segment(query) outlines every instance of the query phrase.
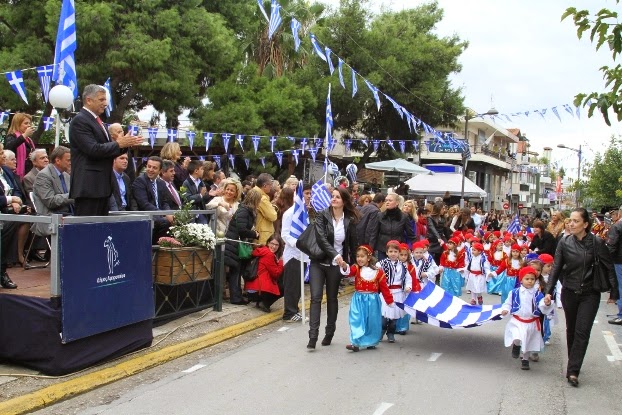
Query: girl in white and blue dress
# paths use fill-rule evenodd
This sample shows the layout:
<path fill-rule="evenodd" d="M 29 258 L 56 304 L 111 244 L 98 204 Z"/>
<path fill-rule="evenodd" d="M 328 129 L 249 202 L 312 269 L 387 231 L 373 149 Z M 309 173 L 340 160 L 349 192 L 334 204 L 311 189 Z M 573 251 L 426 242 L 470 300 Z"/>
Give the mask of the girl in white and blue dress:
<path fill-rule="evenodd" d="M 466 289 L 471 292 L 471 299 L 470 304 L 475 306 L 476 304 L 483 305 L 483 298 L 482 294 L 486 291 L 486 282 L 490 277 L 491 269 L 487 258 L 483 251 L 484 249 L 482 244 L 475 242 L 471 248 L 471 256 L 466 265 L 465 273 L 467 282 Z"/>
<path fill-rule="evenodd" d="M 421 288 L 417 273 L 416 267 L 413 265 L 410 250 L 406 243 L 401 243 L 400 246 L 399 259 L 402 264 L 411 277 L 412 283 L 412 290 L 415 292 L 419 292 Z M 410 319 L 411 315 L 405 312 L 405 315 L 397 320 L 396 325 L 396 333 L 404 336 L 408 330 L 409 332 Z"/>
<path fill-rule="evenodd" d="M 521 370 L 529 370 L 529 355 L 533 353 L 537 354 L 543 350 L 544 344 L 540 331 L 540 316 L 549 313 L 553 307 L 551 301 L 535 288 L 537 271 L 528 265 L 519 271 L 520 287 L 513 289 L 502 306 L 502 315 L 512 314 L 506 326 L 504 342 L 506 347 L 512 346 L 512 357 L 517 359 L 522 354 Z"/>
<path fill-rule="evenodd" d="M 419 241 L 423 246 L 423 251 L 422 256 L 424 263 L 421 273 L 417 273 L 423 288 L 427 282 L 430 282 L 436 285 L 437 277 L 440 272 L 440 268 L 434 259 L 434 257 L 428 251 L 430 243 L 427 239 Z M 415 244 L 413 244 L 413 256 L 415 253 Z M 417 264 L 414 265 L 418 266 Z"/>
<path fill-rule="evenodd" d="M 387 284 L 395 302 L 403 303 L 408 294 L 412 290 L 413 282 L 410 274 L 399 259 L 400 246 L 400 242 L 395 240 L 387 241 L 386 250 L 387 257 L 375 265 L 384 271 L 387 279 Z M 383 328 L 383 332 L 386 332 L 389 343 L 395 343 L 396 324 L 398 319 L 402 318 L 406 313 L 402 309 L 395 307 L 389 307 L 384 299 L 381 298 L 382 304 Z"/>
<path fill-rule="evenodd" d="M 558 324 L 559 320 L 554 307 L 550 313 L 546 315 L 543 321 L 543 325 L 542 330 L 543 338 L 545 345 L 549 345 L 553 327 Z M 549 280 L 549 275 L 551 271 L 553 265 L 554 259 L 552 255 L 546 254 L 540 254 L 539 258 L 542 264 L 542 269 L 541 276 L 546 285 L 548 286 Z M 555 297 L 557 297 L 557 291 Z"/>
<path fill-rule="evenodd" d="M 455 238 L 450 238 L 446 244 L 446 250 L 441 255 L 440 263 L 442 275 L 441 282 L 441 288 L 451 294 L 459 298 L 462 294 L 463 278 L 460 271 L 464 269 L 465 263 L 465 254 L 464 250 L 458 251 L 457 246 L 459 245 L 460 241 Z"/>
<path fill-rule="evenodd" d="M 503 246 L 501 240 L 497 240 L 491 244 L 491 248 L 488 255 L 488 259 L 490 263 L 491 267 L 491 271 L 496 271 L 502 263 L 506 262 L 508 257 L 503 250 Z M 487 293 L 492 294 L 500 295 L 502 290 L 501 288 L 506 276 L 503 272 L 501 275 L 493 275 L 491 279 L 487 283 Z"/>
<path fill-rule="evenodd" d="M 384 272 L 374 266 L 375 260 L 372 256 L 373 249 L 367 245 L 362 245 L 357 249 L 356 256 L 357 264 L 349 267 L 344 263 L 341 274 L 354 277 L 355 292 L 351 300 L 349 317 L 350 331 L 350 343 L 345 348 L 357 352 L 362 348 L 374 349 L 382 338 L 382 325 L 381 302 L 378 292 L 382 294 L 385 303 L 392 307 L 396 307 L 388 287 Z"/>

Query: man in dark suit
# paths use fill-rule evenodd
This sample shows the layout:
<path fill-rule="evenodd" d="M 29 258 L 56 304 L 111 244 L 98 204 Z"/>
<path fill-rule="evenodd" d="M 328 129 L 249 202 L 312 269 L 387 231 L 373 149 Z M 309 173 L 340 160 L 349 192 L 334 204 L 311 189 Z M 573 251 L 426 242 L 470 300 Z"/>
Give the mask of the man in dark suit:
<path fill-rule="evenodd" d="M 188 165 L 187 169 L 189 174 L 189 176 L 184 182 L 182 186 L 186 190 L 183 194 L 184 199 L 193 204 L 192 208 L 198 210 L 204 210 L 207 202 L 212 199 L 208 193 L 208 190 L 202 180 L 203 174 L 203 162 L 196 160 L 192 160 Z M 208 221 L 205 215 L 197 215 L 197 223 L 207 224 Z"/>
<path fill-rule="evenodd" d="M 127 154 L 122 154 L 115 158 L 113 164 L 112 187 L 112 194 L 110 198 L 109 211 L 137 211 L 137 206 L 132 194 L 131 180 L 125 172 L 128 165 L 128 158 Z"/>
<path fill-rule="evenodd" d="M 162 164 L 162 168 L 160 172 L 160 178 L 165 184 L 168 190 L 169 202 L 171 209 L 175 210 L 179 210 L 182 206 L 182 201 L 181 196 L 174 186 L 175 168 L 175 163 L 169 160 L 163 160 Z"/>
<path fill-rule="evenodd" d="M 107 216 L 108 210 L 109 198 L 112 192 L 112 164 L 115 157 L 126 151 L 128 147 L 140 145 L 143 141 L 142 137 L 127 135 L 119 137 L 116 141 L 112 141 L 99 115 L 103 113 L 107 105 L 106 91 L 102 86 L 90 84 L 86 86 L 83 92 L 83 108 L 73 119 L 70 125 L 69 132 L 71 147 L 72 172 L 71 177 L 71 190 L 70 197 L 75 200 L 75 215 L 80 216 Z"/>
<path fill-rule="evenodd" d="M 156 156 L 153 156 L 148 159 L 145 172 L 137 178 L 132 184 L 132 188 L 139 211 L 147 211 L 170 210 L 168 191 L 164 182 L 158 178 L 161 169 L 162 159 Z M 161 217 L 154 217 L 154 225 L 152 243 L 156 244 L 159 238 L 167 235 L 168 230 L 173 223 L 174 218 L 172 214 Z"/>

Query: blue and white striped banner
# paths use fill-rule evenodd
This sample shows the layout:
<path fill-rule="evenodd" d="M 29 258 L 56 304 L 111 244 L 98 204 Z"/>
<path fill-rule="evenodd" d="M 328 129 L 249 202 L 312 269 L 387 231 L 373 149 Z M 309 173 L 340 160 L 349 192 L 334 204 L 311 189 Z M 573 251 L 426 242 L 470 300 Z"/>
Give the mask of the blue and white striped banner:
<path fill-rule="evenodd" d="M 303 189 L 303 181 L 300 181 L 297 187 L 297 190 L 294 196 L 294 209 L 291 226 L 290 235 L 295 238 L 298 239 L 303 232 L 309 224 L 308 212 L 306 206 L 304 202 Z"/>
<path fill-rule="evenodd" d="M 51 88 L 51 82 L 53 71 L 54 65 L 48 65 L 42 66 L 36 68 L 44 101 L 47 104 L 49 97 L 49 92 Z"/>
<path fill-rule="evenodd" d="M 78 97 L 78 91 L 76 70 L 75 66 L 74 53 L 77 47 L 76 25 L 74 0 L 63 0 L 60 16 L 56 41 L 54 65 L 54 70 L 52 80 L 59 84 L 68 86 L 72 91 L 74 95 L 74 99 Z"/>
<path fill-rule="evenodd" d="M 426 284 L 419 293 L 411 292 L 403 303 L 395 303 L 401 308 L 412 316 L 425 323 L 442 328 L 456 329 L 476 327 L 490 321 L 502 319 L 502 304 L 488 305 L 470 305 L 461 299 L 450 294 L 435 284 Z"/>

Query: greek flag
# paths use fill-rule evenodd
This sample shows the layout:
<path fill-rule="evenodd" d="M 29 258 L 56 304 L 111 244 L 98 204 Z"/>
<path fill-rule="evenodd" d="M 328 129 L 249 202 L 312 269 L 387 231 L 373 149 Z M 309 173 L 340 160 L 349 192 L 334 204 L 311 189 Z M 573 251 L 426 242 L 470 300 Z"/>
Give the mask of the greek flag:
<path fill-rule="evenodd" d="M 269 22 L 269 18 L 266 12 L 263 4 L 263 0 L 256 0 L 258 1 L 258 5 L 262 13 L 266 20 L 267 21 Z"/>
<path fill-rule="evenodd" d="M 507 229 L 507 232 L 511 234 L 514 234 L 519 232 L 520 230 L 520 222 L 518 216 L 518 214 L 516 214 L 512 221 L 509 225 Z"/>
<path fill-rule="evenodd" d="M 312 186 L 311 204 L 316 211 L 320 211 L 325 209 L 330 206 L 332 196 L 328 190 L 324 185 L 324 181 L 320 180 Z"/>
<path fill-rule="evenodd" d="M 294 18 L 292 18 L 291 23 L 291 28 L 294 41 L 295 50 L 297 53 L 299 49 L 301 44 L 301 40 L 299 36 L 299 32 L 302 28 L 301 23 Z"/>
<path fill-rule="evenodd" d="M 322 60 L 327 61 L 327 59 L 325 55 L 314 34 L 310 33 L 310 37 L 314 52 L 319 56 Z"/>
<path fill-rule="evenodd" d="M 112 112 L 114 107 L 112 97 L 110 83 L 110 78 L 108 78 L 104 84 L 103 87 L 106 89 L 108 98 L 108 103 L 106 109 L 106 113 L 107 117 L 109 117 L 111 112 Z"/>
<path fill-rule="evenodd" d="M 331 96 L 331 85 L 329 82 L 329 87 L 328 92 L 326 108 L 326 137 L 327 143 L 331 143 L 333 141 L 332 136 L 333 121 L 331 101 L 330 94 Z M 332 150 L 330 147 L 328 151 Z"/>
<path fill-rule="evenodd" d="M 11 72 L 7 72 L 5 75 L 11 87 L 20 97 L 24 101 L 28 104 L 28 101 L 26 97 L 26 91 L 22 74 L 23 73 L 19 70 Z"/>
<path fill-rule="evenodd" d="M 294 210 L 291 227 L 290 234 L 294 238 L 298 239 L 308 225 L 309 221 L 307 209 L 304 202 L 303 191 L 303 181 L 300 181 L 298 185 L 297 190 L 294 196 Z"/>
<path fill-rule="evenodd" d="M 74 99 L 78 97 L 77 78 L 75 66 L 74 53 L 77 46 L 75 14 L 74 0 L 63 0 L 59 22 L 56 43 L 54 65 L 54 72 L 52 78 L 56 83 L 68 86 L 74 92 Z"/>
<path fill-rule="evenodd" d="M 488 305 L 471 305 L 460 299 L 448 293 L 438 286 L 434 284 L 426 284 L 419 293 L 411 292 L 403 303 L 397 303 L 395 304 L 412 316 L 425 323 L 441 328 L 456 329 L 477 327 L 487 322 L 501 319 L 502 304 Z"/>
<path fill-rule="evenodd" d="M 270 40 L 274 34 L 278 29 L 282 21 L 280 14 L 280 10 L 281 6 L 276 0 L 271 0 L 271 13 L 269 23 L 269 30 L 268 35 Z"/>
<path fill-rule="evenodd" d="M 54 68 L 54 65 L 47 65 L 45 66 L 41 66 L 36 68 L 44 101 L 46 104 L 48 101 L 49 93 L 51 86 L 51 80 Z"/>

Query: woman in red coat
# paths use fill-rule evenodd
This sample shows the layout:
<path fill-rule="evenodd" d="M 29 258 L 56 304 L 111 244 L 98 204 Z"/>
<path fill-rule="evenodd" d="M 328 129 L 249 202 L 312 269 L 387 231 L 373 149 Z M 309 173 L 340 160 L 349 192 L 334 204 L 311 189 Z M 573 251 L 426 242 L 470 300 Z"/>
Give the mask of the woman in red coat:
<path fill-rule="evenodd" d="M 282 275 L 283 271 L 283 261 L 279 258 L 282 251 L 283 243 L 278 234 L 273 234 L 268 240 L 266 246 L 261 246 L 253 250 L 252 255 L 259 258 L 257 278 L 251 281 L 245 282 L 245 288 L 248 293 L 249 300 L 257 303 L 255 306 L 265 312 L 270 312 L 270 306 L 279 299 L 282 295 L 278 282 Z"/>

